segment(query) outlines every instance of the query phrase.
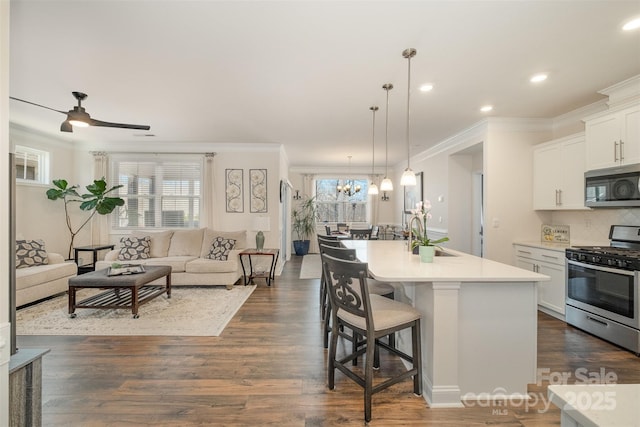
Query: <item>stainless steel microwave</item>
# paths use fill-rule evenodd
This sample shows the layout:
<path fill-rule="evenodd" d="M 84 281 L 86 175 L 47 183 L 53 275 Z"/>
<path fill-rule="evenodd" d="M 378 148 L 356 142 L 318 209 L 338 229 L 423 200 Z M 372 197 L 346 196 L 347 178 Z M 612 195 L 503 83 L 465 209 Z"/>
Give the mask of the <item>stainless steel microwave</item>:
<path fill-rule="evenodd" d="M 585 206 L 590 207 L 635 207 L 640 206 L 640 164 L 632 164 L 623 166 L 589 171 L 585 173 Z"/>

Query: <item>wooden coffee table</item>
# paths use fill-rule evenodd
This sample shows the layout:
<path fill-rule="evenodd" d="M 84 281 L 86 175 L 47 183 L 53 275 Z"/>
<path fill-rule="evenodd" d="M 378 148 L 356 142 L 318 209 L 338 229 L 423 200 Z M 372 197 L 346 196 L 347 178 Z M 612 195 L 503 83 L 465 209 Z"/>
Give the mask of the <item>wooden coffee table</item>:
<path fill-rule="evenodd" d="M 138 310 L 141 305 L 166 292 L 167 298 L 171 298 L 171 266 L 144 266 L 145 271 L 141 273 L 116 276 L 108 276 L 108 268 L 73 277 L 69 279 L 68 307 L 70 318 L 76 318 L 75 309 L 80 308 L 109 309 L 130 308 L 134 318 L 139 318 Z M 93 288 L 106 289 L 106 291 L 76 302 L 76 291 L 84 288 Z M 162 277 L 166 277 L 166 285 L 149 285 L 149 283 Z"/>

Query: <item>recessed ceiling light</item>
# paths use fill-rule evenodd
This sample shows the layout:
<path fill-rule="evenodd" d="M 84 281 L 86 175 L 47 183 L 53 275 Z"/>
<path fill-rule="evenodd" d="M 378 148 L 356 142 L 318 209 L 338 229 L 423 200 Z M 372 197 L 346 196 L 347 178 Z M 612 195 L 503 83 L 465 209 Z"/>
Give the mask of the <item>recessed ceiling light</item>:
<path fill-rule="evenodd" d="M 537 83 L 545 81 L 547 79 L 548 75 L 543 73 L 539 73 L 541 74 L 537 74 L 531 77 L 530 82 L 535 83 Z"/>
<path fill-rule="evenodd" d="M 423 92 L 428 92 L 432 90 L 433 89 L 433 85 L 429 83 L 425 84 L 420 87 L 420 91 Z"/>
<path fill-rule="evenodd" d="M 640 18 L 636 18 L 629 21 L 623 25 L 622 29 L 626 31 L 629 31 L 640 28 Z"/>
<path fill-rule="evenodd" d="M 493 110 L 493 106 L 489 105 L 485 105 L 480 108 L 480 111 L 485 112 L 489 112 Z"/>

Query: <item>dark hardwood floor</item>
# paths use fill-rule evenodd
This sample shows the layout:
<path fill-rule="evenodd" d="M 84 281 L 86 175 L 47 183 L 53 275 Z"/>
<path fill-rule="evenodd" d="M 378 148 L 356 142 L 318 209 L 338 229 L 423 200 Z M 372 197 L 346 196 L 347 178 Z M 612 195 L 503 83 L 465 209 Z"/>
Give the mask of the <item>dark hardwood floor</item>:
<path fill-rule="evenodd" d="M 72 337 L 19 336 L 17 345 L 21 348 L 35 347 L 52 349 L 43 360 L 43 426 L 212 426 L 257 425 L 300 426 L 364 425 L 362 389 L 340 374 L 336 374 L 336 389 L 330 392 L 326 387 L 325 351 L 322 345 L 321 323 L 318 305 L 319 280 L 298 280 L 302 257 L 293 257 L 270 289 L 262 282 L 219 337 L 150 337 L 146 336 Z M 559 425 L 560 410 L 546 401 L 547 380 L 530 386 L 531 403 L 515 402 L 484 402 L 459 409 L 430 409 L 422 398 L 413 395 L 410 381 L 406 381 L 373 396 L 373 426 L 472 426 L 476 425 L 537 426 Z M 640 383 L 640 359 L 631 353 L 584 333 L 546 315 L 539 314 L 538 367 L 552 373 L 570 373 L 569 384 L 576 383 L 575 374 L 609 372 L 616 374 L 618 383 Z M 402 367 L 396 358 L 382 357 L 380 377 Z"/>

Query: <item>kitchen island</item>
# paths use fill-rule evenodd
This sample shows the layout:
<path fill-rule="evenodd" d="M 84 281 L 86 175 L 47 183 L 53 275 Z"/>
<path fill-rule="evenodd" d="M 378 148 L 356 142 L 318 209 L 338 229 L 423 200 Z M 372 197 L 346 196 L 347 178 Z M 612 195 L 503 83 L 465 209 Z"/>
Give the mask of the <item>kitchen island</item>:
<path fill-rule="evenodd" d="M 436 256 L 433 263 L 421 263 L 419 257 L 408 251 L 406 241 L 349 240 L 342 242 L 346 247 L 355 249 L 359 260 L 368 263 L 369 274 L 377 280 L 391 282 L 396 286 L 395 299 L 409 303 L 422 312 L 423 395 L 431 407 L 463 407 L 463 401 L 469 404 L 486 404 L 492 398 L 527 398 L 527 384 L 536 383 L 537 355 L 537 282 L 549 280 L 548 276 L 449 249 L 441 256 Z M 412 344 L 409 335 L 399 334 L 396 343 L 402 349 Z"/>

